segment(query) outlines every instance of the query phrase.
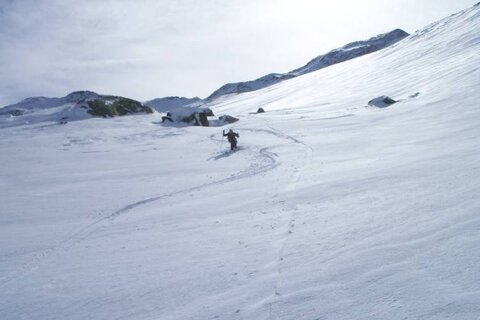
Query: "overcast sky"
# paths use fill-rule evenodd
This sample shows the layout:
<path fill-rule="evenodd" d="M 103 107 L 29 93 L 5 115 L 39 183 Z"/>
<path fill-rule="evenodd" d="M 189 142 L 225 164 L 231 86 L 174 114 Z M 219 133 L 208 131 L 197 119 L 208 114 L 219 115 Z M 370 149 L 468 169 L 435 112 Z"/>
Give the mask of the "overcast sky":
<path fill-rule="evenodd" d="M 121 95 L 140 100 L 173 95 L 206 97 L 220 86 L 228 82 L 251 80 L 271 72 L 286 72 L 301 66 L 316 56 L 355 40 L 363 40 L 396 28 L 412 33 L 441 18 L 474 5 L 478 0 L 337 0 L 333 1 L 311 0 L 74 0 L 0 0 L 0 107 L 31 96 L 63 96 L 74 90 L 90 90 L 100 93 Z"/>

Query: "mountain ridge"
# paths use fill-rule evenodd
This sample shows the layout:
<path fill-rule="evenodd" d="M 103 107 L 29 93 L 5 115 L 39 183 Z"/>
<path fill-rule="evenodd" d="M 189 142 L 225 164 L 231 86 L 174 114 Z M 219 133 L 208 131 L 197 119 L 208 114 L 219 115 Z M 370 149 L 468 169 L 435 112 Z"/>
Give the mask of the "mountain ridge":
<path fill-rule="evenodd" d="M 390 46 L 400 41 L 409 36 L 407 32 L 397 28 L 389 32 L 381 34 L 366 40 L 355 41 L 347 44 L 342 47 L 334 49 L 325 54 L 320 55 L 310 61 L 305 65 L 301 67 L 285 73 L 272 73 L 250 81 L 228 83 L 216 90 L 204 100 L 208 102 L 212 101 L 222 96 L 229 94 L 248 92 L 259 90 L 283 81 L 325 68 L 335 64 L 350 60 L 367 54 L 375 52 Z"/>
<path fill-rule="evenodd" d="M 328 53 L 320 55 L 313 59 L 303 66 L 286 73 L 271 73 L 250 81 L 227 83 L 216 90 L 204 99 L 197 97 L 190 98 L 175 96 L 171 96 L 156 98 L 143 102 L 143 104 L 160 112 L 168 112 L 170 107 L 176 108 L 191 105 L 197 105 L 210 102 L 224 95 L 255 91 L 275 84 L 279 82 L 300 76 L 339 63 L 346 61 L 383 49 L 396 43 L 410 35 L 406 32 L 398 28 L 389 32 L 377 35 L 367 40 L 354 41 L 347 44 L 342 47 L 330 50 Z M 13 108 L 18 107 L 25 108 L 29 106 L 33 107 L 38 106 L 41 108 L 47 105 L 59 105 L 72 94 L 77 93 L 91 94 L 101 96 L 94 92 L 85 90 L 86 91 L 75 91 L 64 97 L 56 98 L 51 98 L 42 96 L 26 98 L 17 103 L 8 105 L 0 108 L 3 112 L 5 108 Z"/>
<path fill-rule="evenodd" d="M 45 97 L 43 96 L 27 98 L 17 103 L 4 107 L 0 109 L 0 115 L 1 125 L 6 127 L 25 124 L 37 123 L 47 121 L 55 121 L 63 123 L 70 121 L 81 120 L 93 117 L 109 117 L 120 116 L 128 114 L 145 113 L 152 113 L 153 111 L 150 107 L 146 106 L 135 100 L 119 96 L 107 95 L 103 95 L 90 91 L 75 91 L 63 97 Z"/>

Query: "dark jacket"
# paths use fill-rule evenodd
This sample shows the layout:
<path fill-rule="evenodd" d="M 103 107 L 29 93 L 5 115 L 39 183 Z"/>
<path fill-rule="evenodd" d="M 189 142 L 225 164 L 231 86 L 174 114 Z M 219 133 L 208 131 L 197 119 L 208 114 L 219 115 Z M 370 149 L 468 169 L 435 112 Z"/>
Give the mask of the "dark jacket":
<path fill-rule="evenodd" d="M 238 137 L 239 137 L 239 134 L 232 131 L 230 131 L 226 133 L 224 132 L 223 131 L 223 136 L 227 136 L 228 137 L 228 141 L 231 142 L 236 142 Z"/>

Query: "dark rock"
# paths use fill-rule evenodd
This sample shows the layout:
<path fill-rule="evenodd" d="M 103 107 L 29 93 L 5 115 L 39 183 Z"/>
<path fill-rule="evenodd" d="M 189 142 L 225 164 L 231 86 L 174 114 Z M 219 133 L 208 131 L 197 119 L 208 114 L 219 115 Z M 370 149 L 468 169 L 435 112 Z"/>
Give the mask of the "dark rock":
<path fill-rule="evenodd" d="M 150 107 L 144 106 L 139 102 L 131 99 L 120 97 L 107 96 L 103 99 L 98 99 L 92 100 L 87 102 L 90 109 L 86 111 L 91 115 L 96 116 L 109 117 L 120 116 L 142 112 L 148 113 L 152 113 L 153 111 Z"/>
<path fill-rule="evenodd" d="M 59 119 L 58 124 L 67 124 L 68 122 L 68 117 L 63 117 Z"/>
<path fill-rule="evenodd" d="M 379 97 L 378 97 L 369 101 L 368 104 L 368 105 L 373 107 L 384 108 L 389 106 L 397 102 L 393 99 L 387 96 L 381 96 Z"/>
<path fill-rule="evenodd" d="M 225 123 L 226 123 L 230 124 L 235 122 L 239 120 L 239 119 L 232 116 L 226 115 L 224 115 L 219 117 L 219 120 Z"/>
<path fill-rule="evenodd" d="M 162 123 L 163 123 L 168 120 L 168 121 L 173 122 L 173 120 L 170 116 L 166 115 L 168 116 L 162 116 Z"/>
<path fill-rule="evenodd" d="M 14 109 L 9 111 L 8 110 L 8 114 L 12 115 L 13 116 L 20 116 L 24 114 L 24 111 L 20 109 Z"/>
<path fill-rule="evenodd" d="M 195 117 L 196 121 L 196 125 L 205 126 L 209 127 L 209 122 L 207 116 L 208 113 L 206 112 L 200 112 L 202 113 L 197 113 L 197 116 Z"/>

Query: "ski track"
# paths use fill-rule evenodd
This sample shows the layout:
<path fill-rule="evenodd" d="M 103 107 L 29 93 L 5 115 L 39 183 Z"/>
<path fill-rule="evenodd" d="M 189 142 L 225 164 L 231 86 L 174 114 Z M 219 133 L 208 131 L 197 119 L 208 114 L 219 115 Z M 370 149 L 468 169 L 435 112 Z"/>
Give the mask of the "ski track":
<path fill-rule="evenodd" d="M 127 205 L 114 212 L 100 218 L 84 227 L 63 240 L 56 246 L 49 248 L 38 253 L 28 262 L 19 268 L 0 279 L 0 287 L 3 287 L 15 280 L 23 278 L 31 274 L 42 267 L 42 262 L 45 263 L 47 258 L 52 256 L 61 254 L 62 251 L 67 251 L 87 238 L 94 233 L 97 228 L 108 221 L 111 221 L 123 214 L 143 205 L 210 187 L 224 184 L 251 177 L 274 170 L 282 163 L 277 160 L 279 155 L 269 150 L 285 144 L 280 144 L 258 149 L 259 160 L 248 168 L 226 178 L 173 192 L 143 199 Z M 284 201 L 279 201 L 282 205 L 284 211 L 291 212 L 285 225 L 285 229 L 276 260 L 277 265 L 276 270 L 276 279 L 272 291 L 271 300 L 268 304 L 269 312 L 269 319 L 273 319 L 275 305 L 281 302 L 281 298 L 282 294 L 279 289 L 279 285 L 281 280 L 285 257 L 285 248 L 289 238 L 293 232 L 295 225 L 295 214 L 297 210 L 296 205 L 292 208 L 287 208 Z M 238 128 L 243 131 L 260 132 L 270 134 L 294 144 L 299 145 L 305 150 L 305 160 L 301 168 L 295 168 L 294 175 L 291 180 L 285 191 L 290 192 L 295 191 L 296 183 L 300 180 L 303 169 L 310 164 L 313 154 L 313 149 L 301 141 L 279 130 L 267 125 L 268 129 L 242 128 Z M 215 134 L 211 134 L 209 138 L 214 141 L 223 143 L 223 139 L 217 139 Z"/>
<path fill-rule="evenodd" d="M 295 215 L 298 210 L 297 206 L 295 204 L 292 208 L 288 208 L 284 201 L 278 201 L 282 206 L 282 211 L 290 212 L 290 215 L 287 219 L 283 238 L 280 240 L 281 242 L 276 261 L 277 265 L 276 270 L 276 279 L 273 288 L 273 292 L 271 296 L 271 302 L 268 303 L 269 313 L 269 319 L 274 319 L 274 305 L 280 303 L 282 294 L 279 289 L 279 285 L 281 280 L 284 266 L 285 254 L 285 248 L 289 238 L 293 232 L 295 225 Z M 238 128 L 242 131 L 261 132 L 271 134 L 281 139 L 283 139 L 300 146 L 305 150 L 304 162 L 300 168 L 296 168 L 294 175 L 291 180 L 285 191 L 292 192 L 296 189 L 296 185 L 300 180 L 303 170 L 311 163 L 313 156 L 313 148 L 312 148 L 302 141 L 280 130 L 274 128 L 265 121 L 265 126 L 269 129 L 247 128 Z M 215 134 L 210 137 L 215 140 Z M 270 147 L 270 148 L 278 147 L 278 145 Z"/>
<path fill-rule="evenodd" d="M 224 184 L 265 173 L 274 169 L 281 164 L 275 159 L 279 156 L 275 153 L 268 150 L 279 145 L 261 148 L 258 152 L 261 160 L 244 170 L 225 178 L 185 189 L 144 199 L 135 202 L 127 205 L 116 211 L 100 218 L 84 227 L 63 240 L 57 245 L 41 251 L 36 254 L 30 261 L 0 279 L 0 288 L 15 280 L 23 277 L 33 272 L 41 267 L 41 262 L 54 254 L 59 254 L 60 251 L 69 249 L 89 237 L 100 224 L 107 221 L 111 221 L 122 214 L 143 205 L 179 195 L 218 185 Z M 256 132 L 264 132 L 297 143 L 301 143 L 294 138 L 284 134 L 271 130 L 243 129 L 241 130 Z M 209 139 L 219 142 L 223 140 L 216 139 L 215 135 L 211 135 Z M 263 166 L 260 162 L 266 162 Z"/>
<path fill-rule="evenodd" d="M 278 253 L 276 273 L 276 279 L 273 288 L 273 292 L 271 296 L 271 302 L 268 303 L 269 315 L 270 320 L 274 319 L 274 310 L 276 304 L 280 303 L 282 294 L 279 289 L 279 285 L 281 280 L 284 266 L 285 256 L 285 248 L 289 238 L 293 232 L 295 225 L 295 216 L 298 209 L 296 205 L 289 209 L 285 204 L 285 201 L 280 201 L 283 210 L 290 212 L 290 216 L 288 217 L 284 234 Z M 273 134 L 280 138 L 288 140 L 303 147 L 305 151 L 304 163 L 301 168 L 297 168 L 291 181 L 286 190 L 288 192 L 294 192 L 296 185 L 300 180 L 303 170 L 311 163 L 313 156 L 313 149 L 302 141 L 284 132 L 274 128 L 267 123 L 264 124 L 270 129 L 242 129 L 244 130 L 256 132 L 265 132 Z M 275 318 L 279 318 L 277 314 Z"/>

